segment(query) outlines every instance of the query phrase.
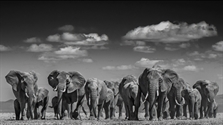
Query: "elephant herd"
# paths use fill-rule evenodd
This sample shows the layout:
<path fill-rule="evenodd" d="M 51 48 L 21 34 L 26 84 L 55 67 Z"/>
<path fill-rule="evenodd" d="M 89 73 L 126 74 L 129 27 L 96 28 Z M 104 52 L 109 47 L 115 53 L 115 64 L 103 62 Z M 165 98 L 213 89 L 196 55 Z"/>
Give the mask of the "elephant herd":
<path fill-rule="evenodd" d="M 102 115 L 103 109 L 105 113 L 105 119 L 114 119 L 117 105 L 119 109 L 119 118 L 121 118 L 123 105 L 125 109 L 125 119 L 130 120 L 139 120 L 138 115 L 140 106 L 144 104 L 145 120 L 152 120 L 175 119 L 181 119 L 188 118 L 188 113 L 190 119 L 207 118 L 217 117 L 216 116 L 218 106 L 215 100 L 215 97 L 219 91 L 219 87 L 217 83 L 206 80 L 199 80 L 192 86 L 186 82 L 174 71 L 170 69 L 161 69 L 158 65 L 151 68 L 145 68 L 144 70 L 138 78 L 132 75 L 128 75 L 122 78 L 121 82 L 110 81 L 93 78 L 85 79 L 81 73 L 73 71 L 74 72 L 67 72 L 55 70 L 51 72 L 47 78 L 49 84 L 57 94 L 56 96 L 51 99 L 52 106 L 48 106 L 49 100 L 49 92 L 46 88 L 40 87 L 36 84 L 38 79 L 35 72 L 23 72 L 11 70 L 5 77 L 6 81 L 12 86 L 12 90 L 16 98 L 14 101 L 14 105 L 16 120 L 31 119 L 46 119 L 46 111 L 47 107 L 54 108 L 54 117 L 57 119 L 81 119 L 80 110 L 83 110 L 86 116 L 88 115 L 83 106 L 83 102 L 86 101 L 90 114 L 89 119 L 95 119 L 99 120 Z"/>

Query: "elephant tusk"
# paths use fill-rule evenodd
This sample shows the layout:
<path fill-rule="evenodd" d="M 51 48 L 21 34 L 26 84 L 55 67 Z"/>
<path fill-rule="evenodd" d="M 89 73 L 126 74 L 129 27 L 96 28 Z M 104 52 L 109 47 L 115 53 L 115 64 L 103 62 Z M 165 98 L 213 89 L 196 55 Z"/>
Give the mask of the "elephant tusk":
<path fill-rule="evenodd" d="M 179 104 L 177 100 L 176 101 L 176 97 L 175 100 L 176 104 L 180 106 L 184 105 L 185 104 L 185 100 L 182 96 L 182 104 Z"/>
<path fill-rule="evenodd" d="M 148 97 L 148 91 L 145 98 L 146 99 L 142 102 L 145 103 Z"/>
<path fill-rule="evenodd" d="M 210 102 L 209 98 L 207 98 L 207 101 Z"/>
<path fill-rule="evenodd" d="M 157 96 L 159 96 L 159 90 L 157 90 Z"/>
<path fill-rule="evenodd" d="M 63 91 L 61 92 L 65 92 L 66 90 L 66 86 Z"/>
<path fill-rule="evenodd" d="M 57 85 L 53 90 L 53 91 L 57 91 L 58 87 Z"/>
<path fill-rule="evenodd" d="M 25 94 L 28 99 L 29 97 L 27 93 L 26 92 Z"/>

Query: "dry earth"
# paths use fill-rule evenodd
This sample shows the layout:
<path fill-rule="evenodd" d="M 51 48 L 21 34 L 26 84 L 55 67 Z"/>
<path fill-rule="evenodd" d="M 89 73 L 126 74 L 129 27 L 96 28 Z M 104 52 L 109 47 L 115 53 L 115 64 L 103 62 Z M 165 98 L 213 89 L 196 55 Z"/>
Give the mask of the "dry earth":
<path fill-rule="evenodd" d="M 15 118 L 15 114 L 13 113 L 0 113 L 0 124 L 17 124 L 28 125 L 33 124 L 47 125 L 51 124 L 56 125 L 78 124 L 79 125 L 102 125 L 106 124 L 113 125 L 119 124 L 117 125 L 138 125 L 142 124 L 153 125 L 194 125 L 223 125 L 223 113 L 219 113 L 217 116 L 217 118 L 204 119 L 198 120 L 172 120 L 154 121 L 155 122 L 150 121 L 146 121 L 144 118 L 144 113 L 140 113 L 139 118 L 141 119 L 138 121 L 128 121 L 124 120 L 124 117 L 120 120 L 116 118 L 112 120 L 104 120 L 103 117 L 100 121 L 94 120 L 88 120 L 88 118 L 83 114 L 81 114 L 83 120 L 54 120 L 53 113 L 47 113 L 47 115 L 46 120 L 30 120 L 16 121 Z M 118 116 L 118 114 L 115 115 Z M 124 112 L 123 115 L 124 116 Z"/>

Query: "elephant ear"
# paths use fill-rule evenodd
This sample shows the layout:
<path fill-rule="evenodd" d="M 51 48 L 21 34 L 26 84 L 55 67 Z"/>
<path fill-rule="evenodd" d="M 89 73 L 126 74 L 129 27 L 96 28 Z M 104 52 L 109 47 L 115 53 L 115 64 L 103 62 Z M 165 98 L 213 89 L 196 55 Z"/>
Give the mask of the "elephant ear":
<path fill-rule="evenodd" d="M 46 88 L 40 87 L 39 88 L 36 95 L 37 95 L 37 102 L 39 102 L 43 100 L 45 100 L 43 99 L 47 97 L 49 92 Z"/>
<path fill-rule="evenodd" d="M 163 87 L 161 84 L 161 91 L 167 89 L 167 85 L 170 86 L 169 88 L 173 87 L 172 86 L 172 84 L 179 82 L 179 78 L 178 74 L 174 71 L 170 69 L 165 69 L 167 70 L 164 70 L 162 74 L 164 81 L 166 84 L 163 83 Z"/>
<path fill-rule="evenodd" d="M 69 76 L 69 80 L 68 78 L 69 82 L 69 84 L 67 84 L 67 92 L 69 93 L 73 92 L 78 89 L 84 86 L 86 82 L 85 77 L 84 79 L 83 75 L 78 72 L 68 72 Z"/>
<path fill-rule="evenodd" d="M 60 73 L 58 70 L 55 70 L 51 72 L 47 78 L 48 80 L 48 84 L 53 88 L 55 88 L 59 83 L 58 79 L 57 78 Z"/>
<path fill-rule="evenodd" d="M 22 76 L 25 74 L 19 71 L 16 71 L 12 70 L 6 75 L 5 79 L 6 78 L 7 83 L 9 83 L 12 87 L 13 90 L 17 91 L 17 87 L 20 82 L 22 84 L 20 85 L 23 91 L 24 89 L 25 91 L 25 85 L 23 84 L 24 82 L 24 80 Z"/>

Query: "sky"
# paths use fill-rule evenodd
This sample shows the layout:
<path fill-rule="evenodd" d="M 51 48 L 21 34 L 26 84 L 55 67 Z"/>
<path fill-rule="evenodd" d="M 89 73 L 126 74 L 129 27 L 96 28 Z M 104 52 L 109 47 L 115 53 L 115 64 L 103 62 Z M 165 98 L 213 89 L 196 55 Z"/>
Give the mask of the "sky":
<path fill-rule="evenodd" d="M 13 94 L 11 86 L 6 82 L 5 77 L 10 70 L 17 70 L 25 72 L 36 71 L 38 78 L 37 85 L 46 88 L 50 91 L 50 99 L 57 94 L 48 84 L 47 78 L 51 71 L 55 70 L 64 71 L 78 71 L 86 78 L 97 78 L 103 80 L 111 80 L 118 81 L 127 75 L 134 75 L 138 78 L 145 68 L 150 68 L 155 65 L 159 65 L 163 68 L 170 68 L 177 72 L 182 79 L 192 85 L 199 80 L 208 80 L 217 82 L 220 87 L 218 94 L 223 94 L 223 22 L 222 17 L 223 7 L 221 2 L 164 2 L 160 1 L 156 2 L 107 2 L 64 2 L 60 1 L 48 2 L 5 2 L 1 1 L 0 6 L 0 101 L 4 101 L 16 98 Z"/>

